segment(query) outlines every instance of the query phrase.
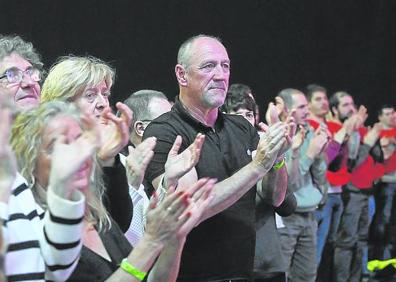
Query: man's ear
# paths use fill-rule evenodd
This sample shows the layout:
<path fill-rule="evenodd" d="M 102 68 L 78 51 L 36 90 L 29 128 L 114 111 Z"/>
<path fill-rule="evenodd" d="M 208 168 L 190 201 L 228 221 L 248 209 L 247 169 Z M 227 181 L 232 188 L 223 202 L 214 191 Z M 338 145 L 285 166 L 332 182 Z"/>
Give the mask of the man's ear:
<path fill-rule="evenodd" d="M 134 127 L 133 127 L 135 132 L 139 137 L 143 137 L 144 132 L 145 128 L 143 122 L 138 120 L 139 121 L 134 122 Z"/>
<path fill-rule="evenodd" d="M 187 84 L 186 71 L 183 65 L 177 64 L 175 67 L 175 71 L 176 77 L 178 81 L 179 85 L 183 86 L 187 86 Z"/>

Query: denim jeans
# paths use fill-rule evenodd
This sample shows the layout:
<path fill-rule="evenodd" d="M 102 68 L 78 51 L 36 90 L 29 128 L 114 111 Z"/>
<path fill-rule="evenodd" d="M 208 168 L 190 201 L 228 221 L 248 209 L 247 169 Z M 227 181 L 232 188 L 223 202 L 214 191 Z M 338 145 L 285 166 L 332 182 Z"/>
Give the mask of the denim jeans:
<path fill-rule="evenodd" d="M 337 234 L 337 239 L 335 244 L 334 261 L 334 269 L 335 281 L 340 282 L 359 282 L 362 274 L 362 261 L 364 248 L 367 247 L 369 220 L 368 208 L 369 194 L 362 192 L 351 192 L 344 189 L 342 195 L 344 206 L 344 211 L 341 217 L 339 228 Z"/>
<path fill-rule="evenodd" d="M 343 209 L 343 204 L 341 196 L 341 193 L 329 193 L 327 200 L 324 206 L 319 210 L 315 210 L 315 216 L 318 223 L 317 240 L 317 248 L 316 261 L 319 266 L 321 260 L 323 249 L 327 241 L 331 247 L 335 241 L 338 228 Z"/>
<path fill-rule="evenodd" d="M 295 213 L 287 217 L 283 217 L 284 228 L 278 229 L 280 236 L 281 246 L 288 268 L 288 272 L 287 274 L 289 281 L 296 282 L 314 282 L 316 275 L 316 241 L 317 223 L 314 217 L 314 212 L 305 212 L 303 213 Z"/>

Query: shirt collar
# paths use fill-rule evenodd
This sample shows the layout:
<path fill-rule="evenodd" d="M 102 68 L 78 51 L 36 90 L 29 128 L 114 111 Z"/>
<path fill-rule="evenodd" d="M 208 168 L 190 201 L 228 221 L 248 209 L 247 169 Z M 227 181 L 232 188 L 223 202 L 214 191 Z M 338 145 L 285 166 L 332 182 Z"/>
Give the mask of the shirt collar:
<path fill-rule="evenodd" d="M 204 131 L 212 130 L 212 128 L 207 126 L 194 118 L 191 115 L 187 110 L 185 106 L 183 105 L 178 96 L 175 99 L 175 103 L 172 109 L 172 110 L 176 112 L 187 122 L 194 127 L 199 128 Z M 215 123 L 213 129 L 217 130 L 221 130 L 223 128 L 224 124 L 224 115 L 219 109 L 218 111 L 218 115 Z"/>

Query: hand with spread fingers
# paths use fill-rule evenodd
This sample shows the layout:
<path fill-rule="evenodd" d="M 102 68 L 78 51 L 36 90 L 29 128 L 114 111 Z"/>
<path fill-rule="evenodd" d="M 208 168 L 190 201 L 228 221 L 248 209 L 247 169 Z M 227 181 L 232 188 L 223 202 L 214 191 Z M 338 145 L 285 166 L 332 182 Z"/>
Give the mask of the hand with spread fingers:
<path fill-rule="evenodd" d="M 147 223 L 145 231 L 145 235 L 155 242 L 165 244 L 170 240 L 185 237 L 198 222 L 203 212 L 212 199 L 212 189 L 216 181 L 204 178 L 182 191 L 175 191 L 174 187 L 170 187 L 164 199 L 159 203 L 158 197 L 155 192 L 151 200 L 149 208 L 147 212 Z"/>
<path fill-rule="evenodd" d="M 0 202 L 7 203 L 11 190 L 12 185 L 14 181 L 17 171 L 16 159 L 14 154 L 9 143 L 11 129 L 12 118 L 11 116 L 12 110 L 10 106 L 5 95 L 0 95 Z"/>
<path fill-rule="evenodd" d="M 116 105 L 117 109 L 121 112 L 121 116 L 118 117 L 112 113 L 110 107 L 103 111 L 101 119 L 101 137 L 103 144 L 100 149 L 98 153 L 99 158 L 100 158 L 105 166 L 113 162 L 115 156 L 128 144 L 129 136 L 129 127 L 132 121 L 132 112 L 129 107 L 119 101 Z"/>
<path fill-rule="evenodd" d="M 198 133 L 193 143 L 181 153 L 178 153 L 182 143 L 182 139 L 181 136 L 177 136 L 173 145 L 168 154 L 167 160 L 165 164 L 164 183 L 164 187 L 167 188 L 170 186 L 177 186 L 178 181 L 181 177 L 187 173 L 198 163 L 200 156 L 202 147 L 205 139 L 205 135 Z"/>
<path fill-rule="evenodd" d="M 75 183 L 80 176 L 78 172 L 90 166 L 86 163 L 91 162 L 97 148 L 101 147 L 98 127 L 95 120 L 88 116 L 84 116 L 83 119 L 85 129 L 81 135 L 74 141 L 68 142 L 66 137 L 62 135 L 57 137 L 54 144 L 51 158 L 52 162 L 49 183 L 49 187 L 59 196 L 64 198 L 71 199 L 73 192 L 80 187 L 76 187 Z"/>
<path fill-rule="evenodd" d="M 156 137 L 150 137 L 142 142 L 135 148 L 128 146 L 129 154 L 126 159 L 126 169 L 128 181 L 128 184 L 137 189 L 139 188 L 143 181 L 146 169 L 154 154 L 153 150 L 156 144 Z"/>

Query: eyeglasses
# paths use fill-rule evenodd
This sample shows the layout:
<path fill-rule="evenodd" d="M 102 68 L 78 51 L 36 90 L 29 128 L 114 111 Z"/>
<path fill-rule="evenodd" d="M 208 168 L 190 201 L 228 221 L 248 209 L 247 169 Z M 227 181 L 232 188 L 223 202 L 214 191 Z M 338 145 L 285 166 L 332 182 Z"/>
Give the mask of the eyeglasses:
<path fill-rule="evenodd" d="M 33 81 L 38 82 L 41 80 L 41 73 L 39 69 L 32 67 L 30 67 L 24 71 L 21 70 L 17 68 L 11 68 L 7 70 L 6 70 L 4 74 L 0 76 L 0 79 L 6 78 L 9 84 L 10 83 L 20 83 L 25 75 L 29 76 Z"/>

